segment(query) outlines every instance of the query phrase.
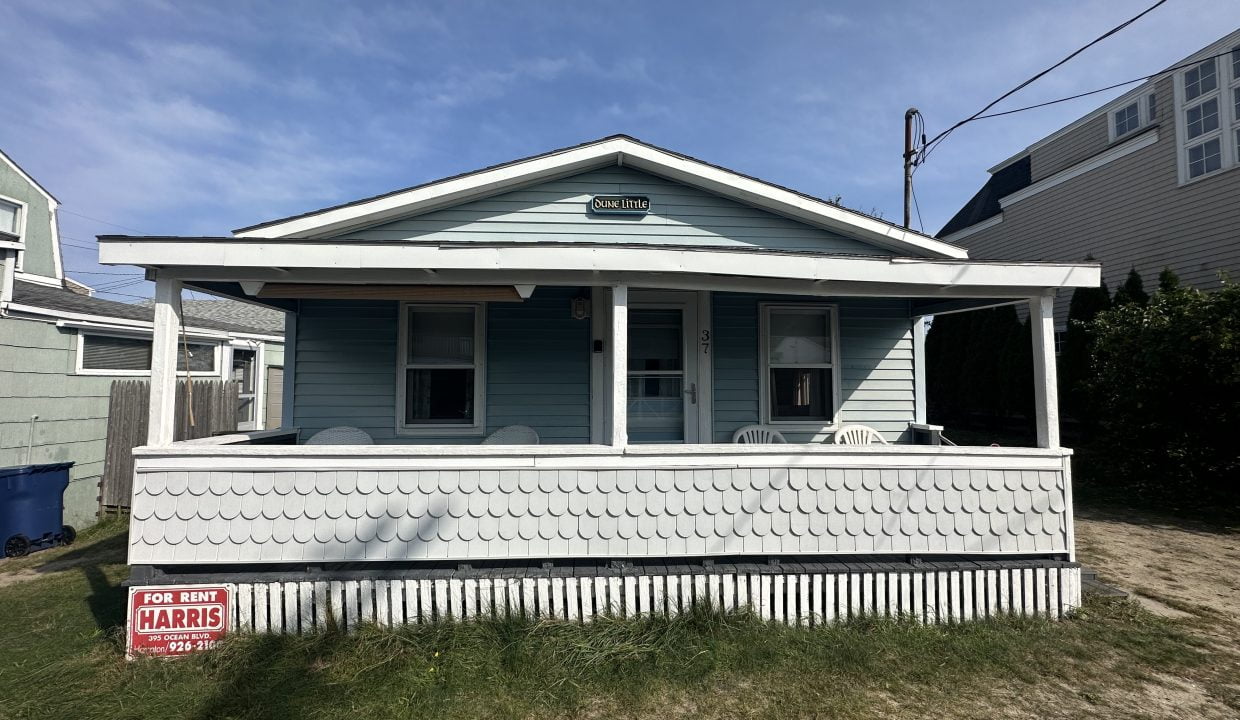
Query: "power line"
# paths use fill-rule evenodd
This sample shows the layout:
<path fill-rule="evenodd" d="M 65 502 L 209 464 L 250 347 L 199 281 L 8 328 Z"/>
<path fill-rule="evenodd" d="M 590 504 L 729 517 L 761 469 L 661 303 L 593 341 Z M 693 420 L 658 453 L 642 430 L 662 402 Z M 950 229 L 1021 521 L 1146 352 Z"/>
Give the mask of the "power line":
<path fill-rule="evenodd" d="M 61 207 L 59 210 L 66 213 L 89 220 L 138 233 L 145 234 L 143 231 L 133 228 L 82 214 Z"/>
<path fill-rule="evenodd" d="M 1056 63 L 1034 75 L 998 97 L 970 116 L 956 123 L 937 135 L 925 144 L 920 154 L 920 162 L 923 163 L 932 151 L 947 137 L 958 128 L 978 119 L 994 106 L 1065 64 L 1089 48 L 1119 32 L 1154 10 L 1164 4 L 1168 0 L 1159 0 L 1138 14 L 1104 33 L 1088 43 L 1074 51 Z"/>
<path fill-rule="evenodd" d="M 999 117 L 1069 101 L 1115 89 L 1128 85 L 1148 80 L 1183 69 L 1194 67 L 1206 61 L 1234 55 L 1235 50 L 1230 50 L 1198 59 L 1192 62 L 1170 67 L 1152 74 L 1118 83 L 1101 88 L 1027 106 L 978 116 L 976 120 Z"/>
<path fill-rule="evenodd" d="M 910 184 L 910 191 L 919 224 L 919 231 L 924 234 L 925 232 L 924 223 L 920 211 L 919 204 L 914 187 Z"/>
<path fill-rule="evenodd" d="M 109 272 L 105 271 L 87 271 L 71 269 L 66 269 L 67 272 L 85 275 L 99 275 L 122 276 L 134 277 L 139 276 L 144 277 L 144 273 Z"/>
<path fill-rule="evenodd" d="M 139 299 L 142 300 L 148 300 L 151 298 L 148 296 L 140 296 L 126 293 L 122 293 L 110 291 L 95 290 L 99 294 L 114 295 Z"/>

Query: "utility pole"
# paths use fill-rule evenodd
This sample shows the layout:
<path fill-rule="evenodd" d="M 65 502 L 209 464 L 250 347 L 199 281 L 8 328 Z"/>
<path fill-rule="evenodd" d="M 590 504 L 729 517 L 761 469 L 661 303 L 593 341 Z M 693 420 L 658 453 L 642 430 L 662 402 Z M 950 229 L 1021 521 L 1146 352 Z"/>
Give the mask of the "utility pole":
<path fill-rule="evenodd" d="M 911 107 L 906 111 L 904 119 L 904 143 L 903 166 L 904 177 L 903 213 L 903 224 L 906 229 L 911 229 L 912 191 L 912 178 L 914 150 L 913 145 L 913 131 L 912 126 L 913 118 L 920 113 L 916 108 Z"/>

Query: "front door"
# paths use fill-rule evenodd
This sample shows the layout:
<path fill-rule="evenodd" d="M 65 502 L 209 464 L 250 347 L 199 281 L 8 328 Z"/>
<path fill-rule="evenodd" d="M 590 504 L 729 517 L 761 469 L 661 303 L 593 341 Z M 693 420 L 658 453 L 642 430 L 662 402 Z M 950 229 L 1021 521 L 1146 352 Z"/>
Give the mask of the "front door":
<path fill-rule="evenodd" d="M 681 302 L 650 302 L 638 301 L 631 304 L 628 316 L 628 438 L 631 443 L 697 443 L 699 395 L 696 360 L 690 344 L 696 336 L 696 305 L 692 299 Z"/>

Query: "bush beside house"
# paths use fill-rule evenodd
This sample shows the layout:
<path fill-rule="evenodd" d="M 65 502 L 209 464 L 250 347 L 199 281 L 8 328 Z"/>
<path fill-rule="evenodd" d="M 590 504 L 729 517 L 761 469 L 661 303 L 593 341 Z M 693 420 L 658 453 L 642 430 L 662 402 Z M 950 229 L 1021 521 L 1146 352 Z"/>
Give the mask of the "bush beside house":
<path fill-rule="evenodd" d="M 1141 277 L 1133 270 L 1111 299 L 1105 288 L 1076 290 L 1071 302 L 1068 328 L 1059 359 L 1061 408 L 1064 418 L 1065 444 L 1076 449 L 1076 479 L 1084 492 L 1122 493 L 1127 500 L 1195 507 L 1234 506 L 1240 498 L 1240 311 L 1240 287 L 1230 284 L 1211 294 L 1180 286 L 1173 272 L 1163 271 L 1153 297 L 1145 294 Z M 930 421 L 947 425 L 946 433 L 978 434 L 1007 445 L 1030 422 L 1032 399 L 1028 396 L 1031 350 L 1030 331 L 1010 307 L 936 317 L 926 342 Z M 998 370 L 987 374 L 979 359 L 1002 357 Z"/>

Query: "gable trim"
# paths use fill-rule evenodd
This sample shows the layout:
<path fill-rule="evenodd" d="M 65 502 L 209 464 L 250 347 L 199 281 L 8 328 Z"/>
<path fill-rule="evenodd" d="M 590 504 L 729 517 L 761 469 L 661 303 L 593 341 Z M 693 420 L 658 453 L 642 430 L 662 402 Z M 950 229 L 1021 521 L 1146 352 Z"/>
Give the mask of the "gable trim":
<path fill-rule="evenodd" d="M 1045 178 L 1000 199 L 999 204 L 1002 209 L 1089 172 L 1104 166 L 1121 158 L 1155 144 L 1159 140 L 1158 126 L 1152 126 L 1144 132 L 1091 158 Z"/>
<path fill-rule="evenodd" d="M 943 240 L 953 243 L 989 228 L 996 226 L 1002 223 L 1003 219 L 1002 211 L 1000 213 L 967 227 L 942 237 Z"/>
<path fill-rule="evenodd" d="M 729 198 L 808 224 L 843 233 L 890 250 L 911 255 L 962 259 L 968 256 L 967 250 L 809 196 L 623 136 L 618 136 L 438 181 L 378 197 L 234 231 L 241 238 L 318 237 L 345 234 L 351 230 L 397 218 L 421 214 L 557 178 L 612 165 L 627 166 Z"/>
<path fill-rule="evenodd" d="M 50 206 L 53 210 L 59 205 L 59 201 L 11 158 L 0 149 L 0 159 L 48 200 Z"/>

